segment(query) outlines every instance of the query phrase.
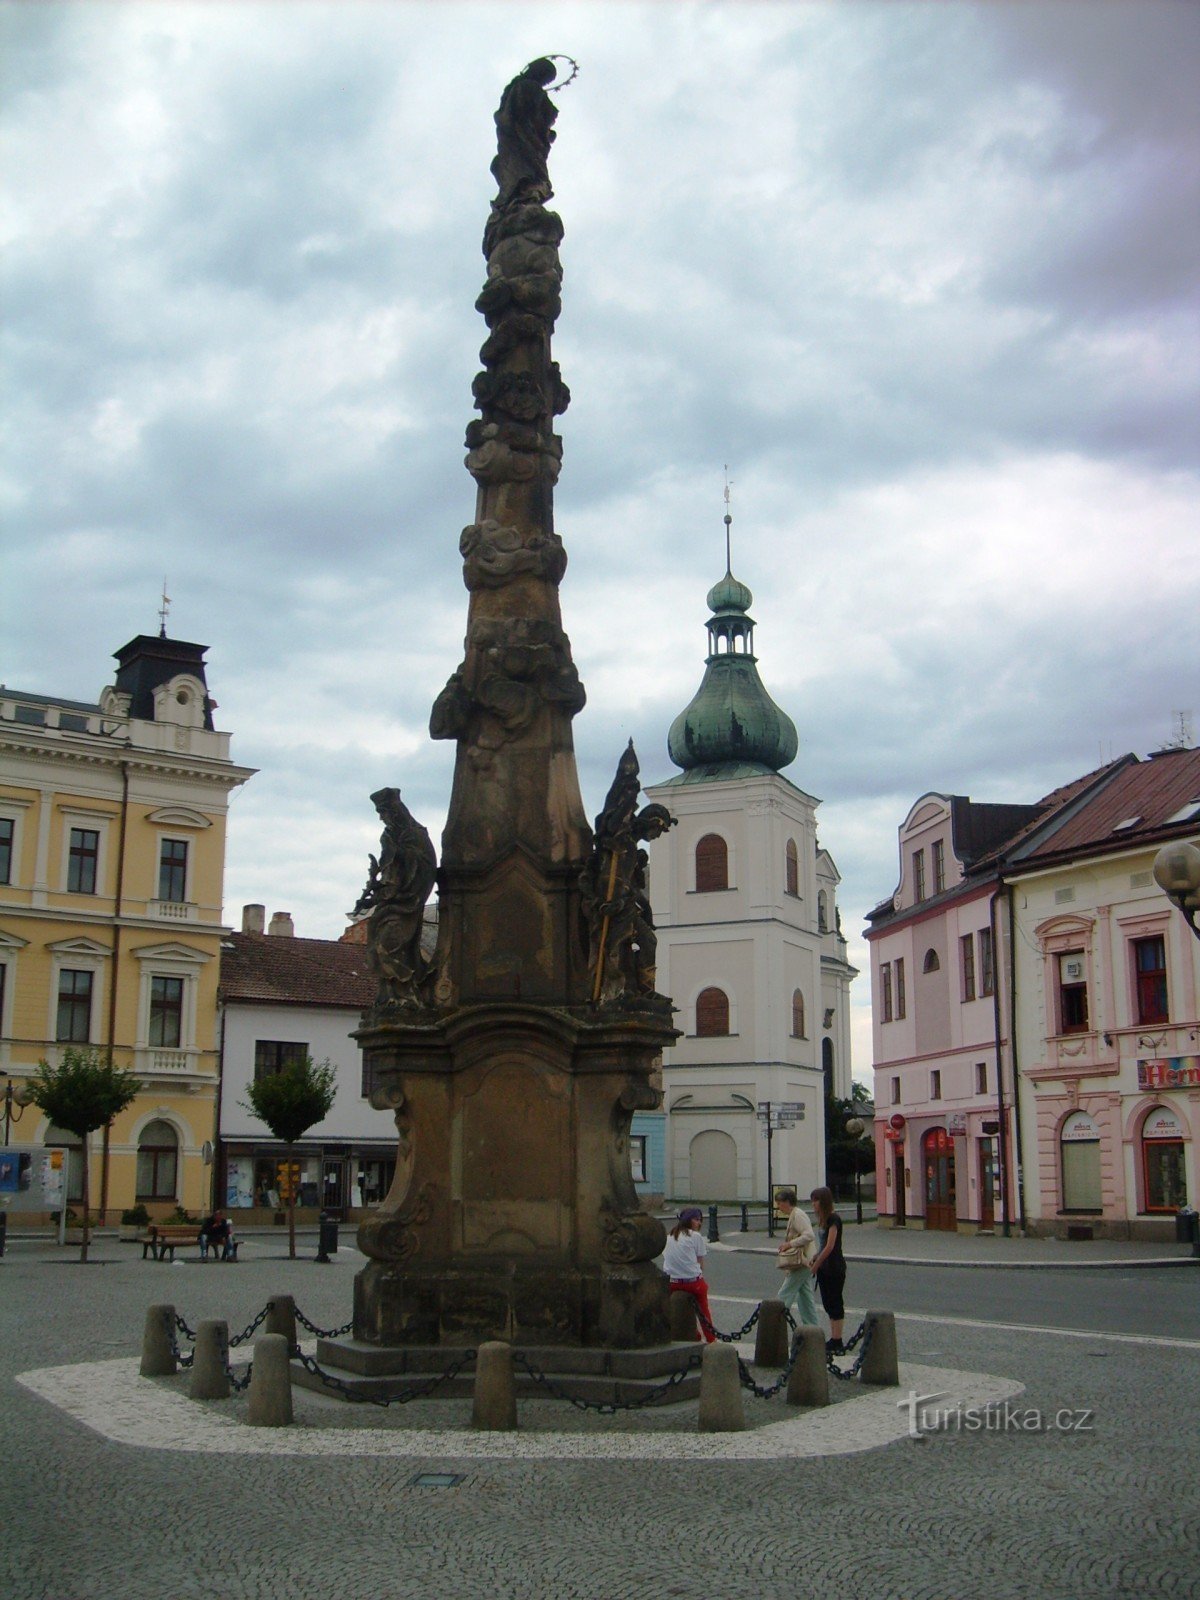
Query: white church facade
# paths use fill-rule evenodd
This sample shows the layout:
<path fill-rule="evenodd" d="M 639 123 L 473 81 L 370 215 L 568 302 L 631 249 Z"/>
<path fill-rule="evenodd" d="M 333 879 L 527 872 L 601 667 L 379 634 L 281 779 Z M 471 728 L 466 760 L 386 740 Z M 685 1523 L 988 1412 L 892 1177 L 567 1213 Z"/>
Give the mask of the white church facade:
<path fill-rule="evenodd" d="M 704 679 L 694 699 L 671 727 L 667 749 L 680 774 L 645 790 L 649 799 L 667 805 L 679 824 L 649 846 L 649 884 L 658 938 L 657 987 L 673 998 L 681 1037 L 663 1056 L 666 1196 L 705 1203 L 767 1200 L 770 1184 L 792 1183 L 805 1194 L 825 1181 L 824 1104 L 826 1081 L 840 1098 L 850 1095 L 849 987 L 856 970 L 848 963 L 837 910 L 838 869 L 816 835 L 817 800 L 781 774 L 799 749 L 795 726 L 770 699 L 757 674 L 749 590 L 729 573 L 709 592 L 709 651 Z M 760 1111 L 767 1103 L 800 1108 L 793 1124 L 772 1134 L 770 1161 Z"/>

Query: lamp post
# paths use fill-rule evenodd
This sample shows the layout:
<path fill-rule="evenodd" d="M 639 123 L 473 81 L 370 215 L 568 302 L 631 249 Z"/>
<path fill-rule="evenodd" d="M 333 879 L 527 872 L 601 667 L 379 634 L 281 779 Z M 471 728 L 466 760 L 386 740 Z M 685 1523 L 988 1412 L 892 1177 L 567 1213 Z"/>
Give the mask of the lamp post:
<path fill-rule="evenodd" d="M 10 1076 L 6 1084 L 4 1099 L 4 1147 L 9 1145 L 12 1124 L 20 1121 L 25 1109 L 33 1100 L 32 1090 L 25 1083 L 15 1086 Z"/>
<path fill-rule="evenodd" d="M 1197 922 L 1197 915 L 1200 910 L 1200 849 L 1189 843 L 1181 842 L 1165 846 L 1157 853 L 1153 865 L 1153 875 L 1162 890 L 1181 912 L 1195 936 L 1200 939 L 1200 926 Z"/>
<path fill-rule="evenodd" d="M 856 1213 L 856 1223 L 862 1226 L 863 1218 L 861 1192 L 860 1171 L 856 1146 L 854 1165 Z M 860 1118 L 856 1116 L 848 1119 L 845 1125 L 845 1131 L 854 1139 L 861 1140 L 866 1128 L 865 1122 Z"/>

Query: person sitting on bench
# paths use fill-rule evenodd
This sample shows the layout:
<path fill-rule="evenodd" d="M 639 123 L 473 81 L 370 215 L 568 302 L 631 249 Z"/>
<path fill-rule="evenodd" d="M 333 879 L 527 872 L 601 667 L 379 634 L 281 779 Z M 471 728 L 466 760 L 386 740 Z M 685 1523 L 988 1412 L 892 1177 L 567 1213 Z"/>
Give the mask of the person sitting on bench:
<path fill-rule="evenodd" d="M 211 1248 L 215 1256 L 220 1245 L 221 1259 L 226 1260 L 230 1258 L 230 1244 L 232 1237 L 232 1225 L 218 1207 L 214 1212 L 201 1223 L 199 1238 L 202 1259 L 206 1259 Z"/>

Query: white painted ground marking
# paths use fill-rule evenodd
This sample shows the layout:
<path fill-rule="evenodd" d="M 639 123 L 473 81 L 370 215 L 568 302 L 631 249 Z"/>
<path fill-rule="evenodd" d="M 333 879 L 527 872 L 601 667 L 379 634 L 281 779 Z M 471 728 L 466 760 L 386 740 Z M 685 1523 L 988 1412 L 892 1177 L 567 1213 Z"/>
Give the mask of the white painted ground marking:
<path fill-rule="evenodd" d="M 910 1322 L 991 1330 L 1161 1347 L 1200 1350 L 1200 1341 L 1176 1337 L 1162 1337 L 1138 1334 L 1110 1333 L 1050 1326 L 1015 1324 L 928 1314 L 897 1313 L 895 1317 L 898 1322 Z M 710 1294 L 710 1300 L 734 1305 L 755 1306 L 760 1302 L 747 1298 Z M 849 1313 L 846 1320 L 853 1321 Z"/>
<path fill-rule="evenodd" d="M 908 1437 L 908 1413 L 896 1403 L 908 1391 L 944 1393 L 963 1407 L 986 1407 L 1024 1392 L 1023 1384 L 999 1377 L 903 1364 L 898 1388 L 866 1389 L 852 1401 L 788 1416 L 785 1421 L 736 1434 L 475 1433 L 427 1429 L 342 1429 L 321 1427 L 253 1428 L 156 1380 L 139 1377 L 137 1357 L 25 1372 L 16 1381 L 106 1439 L 133 1447 L 207 1454 L 218 1453 L 281 1456 L 340 1456 L 494 1460 L 619 1460 L 676 1461 L 793 1459 L 857 1453 Z"/>

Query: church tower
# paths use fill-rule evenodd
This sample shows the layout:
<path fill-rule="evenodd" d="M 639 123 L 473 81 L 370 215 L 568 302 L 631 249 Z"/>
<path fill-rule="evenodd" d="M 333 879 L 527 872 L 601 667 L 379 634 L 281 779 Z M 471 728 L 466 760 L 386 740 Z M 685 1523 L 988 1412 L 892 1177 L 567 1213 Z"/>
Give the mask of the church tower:
<path fill-rule="evenodd" d="M 726 510 L 727 571 L 708 593 L 708 654 L 699 690 L 669 728 L 668 754 L 681 772 L 645 792 L 678 818 L 678 826 L 650 845 L 650 892 L 658 934 L 658 987 L 673 997 L 681 1038 L 663 1054 L 667 1196 L 704 1202 L 764 1201 L 768 1198 L 767 1145 L 757 1111 L 768 1102 L 801 1108 L 792 1126 L 772 1135 L 771 1182 L 794 1184 L 802 1194 L 824 1181 L 824 1093 L 827 1079 L 838 1096 L 850 1095 L 849 966 L 836 905 L 837 869 L 816 838 L 817 800 L 781 773 L 799 752 L 796 725 L 773 701 L 757 672 L 751 590 L 731 573 Z"/>

